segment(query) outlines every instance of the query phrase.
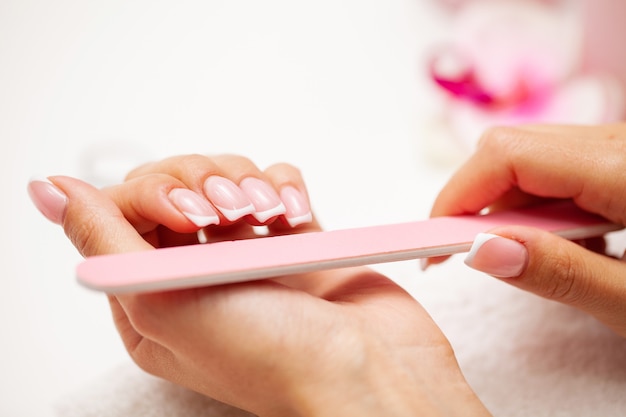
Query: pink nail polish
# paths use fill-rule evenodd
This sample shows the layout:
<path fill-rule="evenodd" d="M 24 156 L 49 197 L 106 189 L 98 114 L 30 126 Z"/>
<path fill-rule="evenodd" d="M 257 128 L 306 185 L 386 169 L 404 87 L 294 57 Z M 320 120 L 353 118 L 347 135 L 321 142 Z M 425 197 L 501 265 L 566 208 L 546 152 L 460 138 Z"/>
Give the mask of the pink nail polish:
<path fill-rule="evenodd" d="M 501 237 L 496 235 L 482 233 L 477 235 L 468 255 L 464 262 L 472 268 L 499 278 L 512 278 L 521 275 L 525 269 L 528 262 L 528 251 L 524 245 L 514 240 Z"/>
<path fill-rule="evenodd" d="M 31 199 L 39 211 L 49 220 L 56 224 L 62 225 L 68 201 L 67 196 L 61 190 L 46 179 L 32 179 L 28 185 L 28 192 Z"/>
<path fill-rule="evenodd" d="M 231 181 L 223 177 L 217 176 L 211 176 L 204 182 L 204 192 L 209 199 L 229 221 L 234 221 L 254 212 L 255 210 L 254 206 L 250 200 L 242 190 L 235 184 Z"/>
<path fill-rule="evenodd" d="M 285 213 L 286 209 L 280 198 L 274 189 L 265 182 L 259 179 L 251 177 L 249 177 L 240 182 L 240 187 L 242 190 L 252 202 L 255 208 L 254 217 L 260 222 L 265 222 L 271 218 Z"/>
<path fill-rule="evenodd" d="M 213 224 L 219 224 L 219 217 L 211 205 L 203 198 L 191 190 L 180 188 L 170 190 L 168 197 L 177 209 L 198 227 L 204 227 Z"/>
<path fill-rule="evenodd" d="M 286 186 L 281 191 L 280 196 L 286 208 L 285 218 L 290 226 L 294 227 L 304 223 L 308 223 L 312 221 L 312 213 L 306 196 L 293 186 Z"/>

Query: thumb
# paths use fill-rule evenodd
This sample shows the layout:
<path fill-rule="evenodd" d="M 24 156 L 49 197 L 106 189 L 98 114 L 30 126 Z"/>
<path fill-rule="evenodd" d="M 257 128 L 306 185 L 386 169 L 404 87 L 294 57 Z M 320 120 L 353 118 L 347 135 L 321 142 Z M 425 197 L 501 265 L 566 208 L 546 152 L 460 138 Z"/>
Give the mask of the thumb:
<path fill-rule="evenodd" d="M 103 192 L 84 182 L 73 178 L 61 176 L 55 176 L 44 180 L 35 180 L 30 182 L 28 188 L 29 194 L 36 207 L 50 220 L 63 226 L 65 232 L 74 245 L 83 256 L 88 256 L 144 250 L 152 248 L 136 231 L 124 217 L 117 205 Z"/>
<path fill-rule="evenodd" d="M 499 278 L 510 284 L 543 297 L 570 305 L 590 313 L 621 335 L 626 337 L 626 262 L 590 251 L 574 243 L 542 230 L 524 227 L 507 227 L 495 229 L 491 234 L 480 234 L 476 239 L 465 262 L 471 267 Z"/>

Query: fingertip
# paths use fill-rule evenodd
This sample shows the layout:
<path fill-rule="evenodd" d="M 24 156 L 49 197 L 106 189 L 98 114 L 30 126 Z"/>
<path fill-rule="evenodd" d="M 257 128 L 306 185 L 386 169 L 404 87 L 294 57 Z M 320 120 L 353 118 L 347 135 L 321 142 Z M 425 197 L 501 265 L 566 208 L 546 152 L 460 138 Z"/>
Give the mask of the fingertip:
<path fill-rule="evenodd" d="M 149 173 L 129 180 L 123 183 L 106 188 L 106 192 L 119 208 L 123 215 L 137 230 L 140 234 L 144 234 L 161 225 L 172 231 L 180 233 L 195 233 L 201 228 L 211 224 L 217 224 L 221 221 L 215 209 L 204 196 L 190 189 L 178 179 L 167 174 L 157 173 Z"/>
<path fill-rule="evenodd" d="M 296 228 L 305 225 L 311 225 L 315 222 L 310 202 L 307 188 L 302 173 L 299 168 L 287 163 L 278 163 L 271 166 L 264 171 L 265 174 L 279 193 L 280 198 L 283 203 L 285 208 L 285 212 L 282 216 L 285 225 L 291 228 Z"/>
<path fill-rule="evenodd" d="M 219 216 L 211 204 L 205 199 L 193 191 L 185 188 L 173 188 L 167 195 L 170 201 L 183 215 L 197 227 L 200 228 L 212 225 L 217 225 L 221 222 Z"/>
<path fill-rule="evenodd" d="M 623 275 L 623 265 L 621 261 L 605 255 L 593 252 L 555 234 L 534 228 L 517 226 L 508 226 L 490 231 L 483 239 L 478 238 L 475 243 L 474 254 L 467 262 L 469 266 L 501 279 L 510 284 L 548 299 L 564 303 L 595 313 L 602 310 L 610 298 L 623 291 L 623 284 L 613 278 Z"/>
<path fill-rule="evenodd" d="M 489 233 L 480 233 L 476 237 L 468 254 L 465 260 L 466 265 L 477 270 L 499 278 L 512 278 L 520 276 L 525 270 L 529 261 L 529 256 L 527 248 L 521 243 L 516 240 L 503 237 Z"/>
<path fill-rule="evenodd" d="M 216 175 L 212 175 L 206 179 L 203 185 L 204 194 L 209 200 L 228 221 L 233 222 L 242 218 L 255 212 L 255 207 L 250 199 L 241 188 L 228 178 Z"/>
<path fill-rule="evenodd" d="M 308 198 L 305 193 L 295 187 L 289 185 L 282 188 L 280 196 L 286 209 L 284 217 L 289 226 L 293 228 L 303 224 L 311 223 L 313 220 L 313 216 Z"/>
<path fill-rule="evenodd" d="M 58 225 L 62 225 L 66 210 L 68 201 L 67 195 L 47 178 L 38 176 L 30 179 L 27 186 L 27 191 L 31 200 L 35 206 L 41 213 L 45 217 L 52 222 Z"/>
<path fill-rule="evenodd" d="M 252 215 L 257 221 L 263 224 L 281 215 L 285 214 L 286 208 L 278 194 L 272 186 L 265 181 L 255 177 L 247 177 L 240 182 L 239 186 L 244 193 L 251 201 L 255 209 Z"/>

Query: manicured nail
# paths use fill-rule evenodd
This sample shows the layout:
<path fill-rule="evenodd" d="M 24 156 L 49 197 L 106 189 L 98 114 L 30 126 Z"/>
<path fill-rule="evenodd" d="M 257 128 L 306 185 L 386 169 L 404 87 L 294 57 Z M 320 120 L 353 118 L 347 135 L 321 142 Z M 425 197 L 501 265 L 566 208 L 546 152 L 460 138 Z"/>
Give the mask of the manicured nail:
<path fill-rule="evenodd" d="M 229 221 L 234 221 L 255 212 L 255 207 L 243 191 L 235 184 L 231 181 L 223 177 L 217 176 L 211 176 L 204 182 L 204 192 L 209 199 Z"/>
<path fill-rule="evenodd" d="M 175 188 L 169 192 L 168 197 L 175 207 L 193 223 L 199 227 L 204 227 L 213 224 L 219 224 L 219 217 L 211 205 L 203 198 L 196 193 L 188 189 L 180 188 Z"/>
<path fill-rule="evenodd" d="M 304 223 L 308 223 L 312 221 L 312 213 L 306 196 L 294 187 L 290 186 L 286 186 L 281 190 L 280 197 L 286 207 L 285 218 L 290 226 L 293 227 Z"/>
<path fill-rule="evenodd" d="M 511 278 L 519 276 L 525 269 L 528 262 L 528 251 L 524 245 L 514 240 L 501 237 L 496 235 L 481 233 L 476 237 L 468 255 L 465 260 L 465 263 L 472 268 L 499 278 Z"/>
<path fill-rule="evenodd" d="M 254 217 L 260 222 L 265 222 L 271 218 L 285 213 L 286 209 L 275 190 L 265 182 L 257 178 L 249 177 L 241 181 L 239 186 L 242 190 L 252 202 L 255 208 Z"/>
<path fill-rule="evenodd" d="M 46 179 L 32 179 L 28 185 L 28 192 L 31 199 L 37 208 L 46 218 L 54 223 L 61 225 L 63 221 L 68 201 L 67 196 L 61 190 Z"/>

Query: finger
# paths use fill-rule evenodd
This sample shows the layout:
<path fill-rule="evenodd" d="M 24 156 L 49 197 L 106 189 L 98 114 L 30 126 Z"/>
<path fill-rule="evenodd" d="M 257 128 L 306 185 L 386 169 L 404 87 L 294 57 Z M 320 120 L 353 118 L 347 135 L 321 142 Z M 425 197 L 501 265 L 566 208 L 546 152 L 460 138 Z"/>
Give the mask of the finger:
<path fill-rule="evenodd" d="M 237 155 L 230 155 L 226 154 L 213 157 L 214 162 L 221 168 L 221 172 L 236 184 L 252 202 L 255 209 L 251 217 L 257 221 L 256 224 L 272 224 L 278 217 L 285 215 L 287 209 L 279 193 L 279 189 L 275 187 L 265 173 L 260 170 L 252 161 L 247 158 Z M 206 193 L 210 192 L 205 184 Z M 251 224 L 255 224 L 252 220 Z"/>
<path fill-rule="evenodd" d="M 216 211 L 204 196 L 188 189 L 186 185 L 178 179 L 166 174 L 147 174 L 129 180 L 121 184 L 109 187 L 104 190 L 118 206 L 124 215 L 141 235 L 153 230 L 160 224 L 176 232 L 185 233 L 196 233 L 200 228 L 219 223 L 219 217 Z"/>
<path fill-rule="evenodd" d="M 270 224 L 276 217 L 284 214 L 285 208 L 277 193 L 270 185 L 262 173 L 254 163 L 245 157 L 233 155 L 225 155 L 208 157 L 200 155 L 186 155 L 173 157 L 138 168 L 129 174 L 129 179 L 148 174 L 161 173 L 173 176 L 181 181 L 190 189 L 200 194 L 204 194 L 219 213 L 221 225 L 231 224 L 243 219 L 254 225 Z"/>
<path fill-rule="evenodd" d="M 188 188 L 195 190 L 197 192 L 202 192 L 202 186 L 205 179 L 211 175 L 219 175 L 220 169 L 211 157 L 197 154 L 190 154 L 188 155 L 178 155 L 142 165 L 129 172 L 126 177 L 127 180 L 150 174 L 167 174 L 180 180 L 186 184 Z"/>
<path fill-rule="evenodd" d="M 592 252 L 576 244 L 549 233 L 536 229 L 520 227 L 507 227 L 497 229 L 486 235 L 479 235 L 465 261 L 469 266 L 502 279 L 507 283 L 549 299 L 561 302 L 578 308 L 595 316 L 621 335 L 626 336 L 626 302 L 626 264 L 619 260 Z"/>
<path fill-rule="evenodd" d="M 35 202 L 49 218 L 51 213 L 56 214 L 50 220 L 61 223 L 68 237 L 83 256 L 92 256 L 152 249 L 124 217 L 122 212 L 106 193 L 74 178 L 59 176 L 49 178 L 49 182 L 38 181 L 29 185 L 29 190 Z M 125 312 L 114 297 L 109 297 L 115 323 L 128 351 L 134 359 L 147 358 L 136 362 L 148 372 L 155 372 L 154 364 L 162 365 L 168 362 L 167 357 L 171 358 L 166 349 L 143 337 L 131 324 Z M 63 197 L 55 202 L 54 206 L 50 208 L 50 198 Z"/>
<path fill-rule="evenodd" d="M 564 134 L 545 131 L 538 133 L 532 129 L 506 128 L 492 129 L 484 135 L 476 152 L 439 193 L 432 210 L 432 216 L 467 213 L 476 213 L 503 198 L 509 190 L 516 188 L 527 194 L 549 198 L 571 198 L 584 209 L 604 216 L 611 220 L 624 224 L 626 217 L 625 211 L 619 202 L 626 200 L 626 190 L 621 186 L 626 180 L 626 159 L 622 158 L 626 150 L 626 138 L 620 136 L 615 125 L 596 131 L 583 130 L 576 135 L 570 133 L 574 130 L 566 129 Z"/>
<path fill-rule="evenodd" d="M 69 177 L 55 176 L 48 179 L 66 198 L 66 204 L 61 221 L 66 233 L 81 254 L 89 256 L 145 250 L 152 249 L 125 218 L 120 210 L 107 194 L 79 180 Z M 141 335 L 132 324 L 127 315 L 115 297 L 109 297 L 115 324 L 131 357 L 146 371 L 157 375 L 162 374 L 162 369 L 173 369 L 174 356 L 164 347 Z"/>
<path fill-rule="evenodd" d="M 280 217 L 283 221 L 273 223 L 270 227 L 270 231 L 274 234 L 280 234 L 286 232 L 293 233 L 292 228 L 297 228 L 298 232 L 320 231 L 319 223 L 314 218 L 311 208 L 308 192 L 300 170 L 290 164 L 280 163 L 268 167 L 264 172 L 267 179 L 278 192 L 283 203 L 286 209 L 284 214 Z"/>
<path fill-rule="evenodd" d="M 512 188 L 499 199 L 495 202 L 484 208 L 488 212 L 484 214 L 513 209 L 538 203 L 540 201 L 546 199 L 539 198 L 523 192 L 517 188 Z M 421 269 L 424 271 L 433 265 L 441 264 L 448 260 L 451 256 L 440 256 L 423 259 L 420 263 Z"/>
<path fill-rule="evenodd" d="M 182 182 L 186 187 L 200 195 L 204 195 L 216 209 L 219 216 L 219 225 L 226 225 L 231 224 L 255 212 L 250 199 L 237 185 L 218 165 L 213 158 L 201 155 L 194 154 L 170 157 L 160 161 L 144 165 L 128 173 L 127 179 L 132 179 L 146 175 L 165 174 L 175 178 Z M 239 172 L 231 172 L 235 178 Z"/>
<path fill-rule="evenodd" d="M 68 197 L 62 222 L 63 227 L 68 237 L 83 256 L 88 256 L 153 249 L 137 232 L 129 222 L 124 218 L 123 214 L 107 194 L 79 180 L 70 177 L 56 176 L 48 179 Z"/>

